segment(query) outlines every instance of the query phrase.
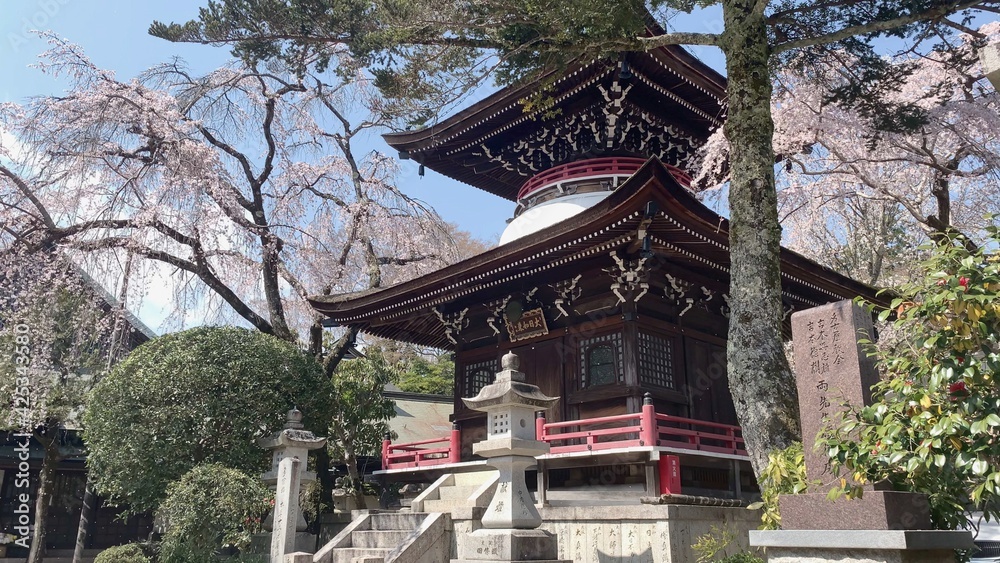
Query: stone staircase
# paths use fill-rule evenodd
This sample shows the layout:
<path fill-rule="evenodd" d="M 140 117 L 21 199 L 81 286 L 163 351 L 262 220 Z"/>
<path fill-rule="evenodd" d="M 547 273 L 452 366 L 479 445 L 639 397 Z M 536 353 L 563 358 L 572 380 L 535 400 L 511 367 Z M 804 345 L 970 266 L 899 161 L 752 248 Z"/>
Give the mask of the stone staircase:
<path fill-rule="evenodd" d="M 463 511 L 477 507 L 484 508 L 488 505 L 493 496 L 500 474 L 494 470 L 482 471 L 448 474 L 442 476 L 411 502 L 411 509 L 416 512 L 438 512 L 454 514 L 457 509 Z"/>
<path fill-rule="evenodd" d="M 449 560 L 451 520 L 448 514 L 432 513 L 360 511 L 355 519 L 312 558 L 314 563 L 437 563 Z"/>

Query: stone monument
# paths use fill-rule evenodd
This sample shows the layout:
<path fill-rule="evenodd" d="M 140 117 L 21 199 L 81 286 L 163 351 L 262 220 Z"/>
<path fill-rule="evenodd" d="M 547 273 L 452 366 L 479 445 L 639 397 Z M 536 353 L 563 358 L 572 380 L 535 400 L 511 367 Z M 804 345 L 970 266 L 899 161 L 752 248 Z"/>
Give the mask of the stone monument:
<path fill-rule="evenodd" d="M 535 439 L 535 412 L 552 407 L 558 399 L 544 395 L 537 386 L 526 383 L 525 374 L 519 371 L 518 356 L 508 352 L 502 359 L 502 371 L 496 374 L 495 382 L 483 388 L 475 398 L 463 400 L 469 408 L 487 412 L 487 439 L 473 445 L 473 452 L 487 458 L 490 465 L 499 471 L 499 480 L 495 493 L 482 518 L 483 529 L 475 530 L 465 540 L 460 558 L 451 563 L 491 561 L 504 562 L 527 561 L 558 561 L 557 536 L 538 528 L 542 521 L 525 483 L 525 470 L 536 463 L 535 457 L 549 452 L 549 445 Z"/>
<path fill-rule="evenodd" d="M 302 461 L 294 457 L 285 457 L 279 463 L 276 494 L 273 515 L 270 552 L 270 563 L 283 563 L 286 554 L 294 553 L 297 541 L 297 531 L 296 521 L 301 515 L 298 496 L 301 475 Z"/>
<path fill-rule="evenodd" d="M 302 422 L 302 413 L 294 408 L 287 413 L 287 419 L 283 429 L 266 437 L 258 438 L 258 443 L 262 448 L 272 451 L 272 468 L 261 476 L 265 484 L 277 489 L 280 483 L 280 462 L 287 458 L 293 458 L 302 462 L 296 465 L 297 471 L 295 488 L 293 492 L 297 500 L 301 484 L 316 481 L 316 474 L 306 470 L 309 451 L 321 448 L 326 445 L 327 438 L 318 438 L 311 432 L 304 429 Z M 296 499 L 295 511 L 296 547 L 302 550 L 314 551 L 316 542 L 315 535 L 305 533 L 307 524 Z M 275 510 L 263 522 L 264 530 L 272 530 L 274 525 Z"/>
<path fill-rule="evenodd" d="M 865 485 L 861 499 L 840 499 L 833 503 L 826 499 L 826 493 L 839 477 L 830 473 L 825 453 L 813 447 L 817 436 L 832 414 L 845 402 L 858 407 L 872 404 L 871 387 L 878 382 L 879 376 L 873 360 L 858 342 L 859 339 L 873 339 L 875 335 L 870 315 L 851 301 L 841 301 L 792 314 L 792 325 L 795 373 L 800 406 L 800 414 L 807 476 L 810 481 L 822 480 L 821 488 L 804 495 L 783 495 L 779 502 L 783 529 L 853 529 L 858 530 L 929 529 L 931 525 L 927 497 L 922 494 L 892 491 L 882 486 Z"/>
<path fill-rule="evenodd" d="M 886 486 L 865 484 L 862 498 L 828 501 L 826 493 L 839 477 L 830 473 L 827 457 L 813 448 L 817 436 L 844 402 L 857 406 L 872 404 L 871 387 L 879 377 L 873 361 L 858 342 L 862 338 L 873 339 L 874 333 L 870 315 L 851 301 L 841 301 L 792 314 L 794 363 L 808 481 L 820 480 L 822 485 L 805 494 L 780 496 L 779 503 L 782 531 L 751 532 L 751 545 L 768 548 L 768 561 L 820 561 L 913 562 L 954 560 L 950 550 L 972 546 L 971 536 L 966 532 L 930 530 L 929 506 L 926 495 L 888 490 Z"/>

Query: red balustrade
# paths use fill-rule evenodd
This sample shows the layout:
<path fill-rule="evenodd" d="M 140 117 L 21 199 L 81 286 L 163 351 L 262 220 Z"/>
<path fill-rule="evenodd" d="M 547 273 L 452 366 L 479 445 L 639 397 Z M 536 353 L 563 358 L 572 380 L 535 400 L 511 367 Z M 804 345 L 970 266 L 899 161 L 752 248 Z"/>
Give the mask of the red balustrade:
<path fill-rule="evenodd" d="M 518 200 L 525 198 L 541 188 L 560 182 L 581 178 L 608 176 L 629 176 L 635 173 L 647 160 L 633 157 L 602 157 L 571 162 L 548 169 L 533 177 L 523 184 L 518 193 Z M 682 185 L 686 187 L 690 186 L 691 180 L 690 176 L 679 168 L 669 165 L 665 165 L 672 175 Z"/>
<path fill-rule="evenodd" d="M 394 444 L 388 439 L 383 440 L 382 449 L 382 470 L 422 467 L 454 463 L 458 463 L 460 459 L 461 438 L 460 431 L 454 427 L 449 436 L 441 438 Z M 433 447 L 428 447 L 433 444 L 444 444 Z"/>
<path fill-rule="evenodd" d="M 688 450 L 746 456 L 744 444 L 740 428 L 736 426 L 656 413 L 650 400 L 646 400 L 640 413 L 547 423 L 540 412 L 536 422 L 536 435 L 539 439 L 550 444 L 550 454 L 556 454 L 617 449 L 646 446 L 675 448 Z M 677 494 L 681 492 L 680 461 L 677 456 L 661 453 L 657 464 L 660 494 Z"/>
<path fill-rule="evenodd" d="M 656 413 L 652 405 L 645 405 L 640 413 L 549 423 L 543 418 L 536 419 L 536 434 L 538 439 L 549 443 L 553 454 L 645 446 L 657 446 L 745 456 L 746 452 L 740 428 L 736 426 Z"/>

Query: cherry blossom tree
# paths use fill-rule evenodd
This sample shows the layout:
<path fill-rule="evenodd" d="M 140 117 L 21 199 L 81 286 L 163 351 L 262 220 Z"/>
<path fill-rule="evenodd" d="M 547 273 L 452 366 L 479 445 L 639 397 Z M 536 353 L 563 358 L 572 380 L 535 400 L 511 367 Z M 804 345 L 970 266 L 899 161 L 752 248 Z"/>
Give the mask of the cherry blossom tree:
<path fill-rule="evenodd" d="M 0 429 L 7 432 L 16 449 L 27 452 L 33 441 L 41 445 L 44 453 L 39 472 L 39 486 L 33 497 L 34 531 L 29 539 L 28 525 L 20 522 L 15 530 L 20 546 L 30 545 L 29 562 L 39 563 L 44 553 L 48 518 L 58 465 L 62 458 L 60 448 L 65 442 L 67 425 L 75 424 L 86 395 L 109 365 L 126 354 L 133 340 L 123 312 L 97 290 L 79 269 L 52 251 L 44 251 L 31 255 L 15 252 L 0 254 L 0 398 Z M 26 464 L 15 471 L 15 479 L 27 478 Z"/>
<path fill-rule="evenodd" d="M 985 79 L 975 48 L 985 40 L 996 40 L 1000 24 L 995 22 L 948 39 L 956 44 L 949 50 L 919 56 L 911 55 L 891 61 L 903 77 L 883 96 L 887 104 L 912 104 L 924 123 L 913 131 L 878 131 L 871 116 L 860 110 L 831 102 L 831 92 L 849 80 L 850 56 L 779 75 L 771 108 L 775 122 L 774 151 L 782 157 L 783 170 L 779 171 L 779 201 L 789 245 L 865 282 L 878 283 L 893 267 L 904 267 L 911 249 L 927 238 L 945 240 L 945 236 L 964 232 L 967 240 L 979 238 L 990 221 L 983 216 L 1000 212 L 1000 144 L 995 133 L 1000 127 L 1000 98 Z M 702 172 L 702 180 L 721 172 L 729 148 L 720 132 L 706 151 L 709 165 Z"/>
<path fill-rule="evenodd" d="M 115 270 L 126 253 L 138 261 L 130 273 L 136 292 L 153 291 L 157 271 L 171 275 L 179 315 L 201 307 L 222 320 L 234 320 L 289 341 L 305 342 L 318 357 L 322 352 L 320 317 L 306 304 L 305 296 L 371 289 L 431 269 L 456 258 L 447 227 L 434 212 L 393 185 L 397 165 L 384 154 L 360 148 L 372 132 L 417 109 L 388 105 L 342 52 L 337 74 L 292 76 L 279 70 L 234 65 L 195 77 L 178 60 L 151 69 L 136 79 L 124 81 L 95 66 L 75 45 L 49 35 L 52 49 L 42 56 L 41 70 L 70 80 L 67 95 L 0 106 L 0 128 L 5 131 L 0 168 L 0 248 L 34 249 L 55 246 L 99 273 Z M 346 333 L 325 357 L 329 374 L 355 335 Z"/>

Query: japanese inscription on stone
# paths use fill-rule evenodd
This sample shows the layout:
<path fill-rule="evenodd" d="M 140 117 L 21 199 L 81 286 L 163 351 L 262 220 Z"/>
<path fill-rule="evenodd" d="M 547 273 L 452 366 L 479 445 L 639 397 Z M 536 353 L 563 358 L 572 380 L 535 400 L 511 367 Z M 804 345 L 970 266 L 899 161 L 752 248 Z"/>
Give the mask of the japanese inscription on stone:
<path fill-rule="evenodd" d="M 871 403 L 870 388 L 878 379 L 872 360 L 857 342 L 861 338 L 872 338 L 873 332 L 870 315 L 849 300 L 797 312 L 792 315 L 792 324 L 795 371 L 807 471 L 810 479 L 830 480 L 825 454 L 814 451 L 815 438 L 828 420 L 841 409 L 844 401 L 857 406 Z"/>

